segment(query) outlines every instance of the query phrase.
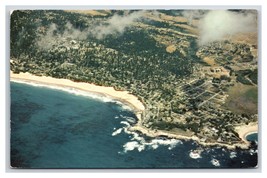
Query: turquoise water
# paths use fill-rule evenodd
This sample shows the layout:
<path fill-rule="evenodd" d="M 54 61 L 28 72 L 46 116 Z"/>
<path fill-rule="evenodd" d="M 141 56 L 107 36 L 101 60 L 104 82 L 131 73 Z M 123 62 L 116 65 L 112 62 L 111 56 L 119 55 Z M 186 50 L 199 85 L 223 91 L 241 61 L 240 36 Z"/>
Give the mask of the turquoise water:
<path fill-rule="evenodd" d="M 134 114 L 124 106 L 114 101 L 104 98 L 78 95 L 73 91 L 69 92 L 43 87 L 33 86 L 25 84 L 11 82 L 11 153 L 10 158 L 12 167 L 27 168 L 229 168 L 254 167 L 257 163 L 257 144 L 253 144 L 251 148 L 247 150 L 229 150 L 219 147 L 214 147 L 204 148 L 200 159 L 194 159 L 189 156 L 191 150 L 202 147 L 193 141 L 186 141 L 162 138 L 150 138 L 140 134 L 128 131 L 128 127 L 136 122 L 136 118 Z M 220 162 L 219 166 L 212 165 L 211 159 L 216 159 Z"/>
<path fill-rule="evenodd" d="M 248 141 L 258 141 L 258 133 L 254 133 L 247 135 L 246 138 Z"/>

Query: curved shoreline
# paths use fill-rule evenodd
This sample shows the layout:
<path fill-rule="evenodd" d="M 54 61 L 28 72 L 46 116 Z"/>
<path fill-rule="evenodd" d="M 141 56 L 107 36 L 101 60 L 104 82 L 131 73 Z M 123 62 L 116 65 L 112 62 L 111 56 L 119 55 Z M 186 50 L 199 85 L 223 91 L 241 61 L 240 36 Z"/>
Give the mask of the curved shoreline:
<path fill-rule="evenodd" d="M 258 131 L 252 131 L 254 132 L 250 132 L 245 135 L 245 137 L 246 139 L 248 135 L 257 134 L 258 134 Z"/>
<path fill-rule="evenodd" d="M 164 136 L 170 138 L 180 139 L 185 140 L 193 140 L 204 146 L 219 146 L 226 147 L 229 149 L 234 149 L 238 147 L 245 149 L 249 148 L 250 142 L 246 140 L 246 136 L 251 133 L 258 131 L 258 127 L 257 123 L 250 123 L 249 125 L 237 126 L 235 129 L 241 139 L 242 139 L 243 143 L 230 144 L 217 142 L 205 142 L 200 139 L 196 136 L 190 136 L 180 135 L 160 130 L 154 130 L 147 128 L 142 125 L 142 120 L 141 116 L 145 108 L 142 102 L 135 96 L 126 91 L 117 91 L 112 87 L 99 86 L 94 84 L 87 83 L 81 82 L 76 82 L 66 79 L 61 79 L 45 76 L 36 76 L 29 73 L 23 73 L 15 74 L 10 70 L 10 80 L 16 82 L 16 81 L 21 82 L 45 85 L 49 87 L 53 87 L 53 86 L 61 88 L 66 88 L 77 89 L 79 93 L 79 91 L 89 92 L 98 96 L 110 97 L 110 98 L 121 102 L 132 108 L 138 120 L 136 124 L 129 129 L 132 131 L 142 132 L 141 133 L 150 137 L 157 137 Z"/>
<path fill-rule="evenodd" d="M 250 123 L 247 125 L 238 126 L 235 128 L 236 132 L 240 135 L 239 136 L 242 140 L 243 141 L 247 144 L 251 143 L 246 139 L 247 135 L 254 133 L 258 133 L 258 123 Z"/>
<path fill-rule="evenodd" d="M 99 86 L 94 84 L 87 83 L 81 82 L 74 82 L 70 80 L 66 79 L 59 79 L 51 77 L 45 76 L 36 76 L 29 73 L 24 73 L 14 74 L 11 70 L 10 73 L 10 81 L 19 82 L 24 82 L 29 84 L 31 83 L 35 84 L 46 85 L 49 87 L 58 87 L 58 89 L 63 88 L 61 89 L 67 88 L 74 89 L 94 94 L 98 96 L 104 96 L 115 100 L 125 104 L 131 108 L 134 112 L 138 118 L 139 121 L 141 118 L 141 114 L 144 110 L 145 108 L 142 102 L 138 100 L 139 99 L 135 96 L 126 91 L 117 91 L 112 87 Z"/>

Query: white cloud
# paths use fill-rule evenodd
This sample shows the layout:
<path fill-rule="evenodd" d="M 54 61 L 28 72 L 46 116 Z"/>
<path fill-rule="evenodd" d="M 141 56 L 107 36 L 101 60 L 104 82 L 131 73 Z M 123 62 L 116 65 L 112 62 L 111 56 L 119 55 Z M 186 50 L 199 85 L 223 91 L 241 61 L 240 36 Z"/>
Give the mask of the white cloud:
<path fill-rule="evenodd" d="M 62 34 L 56 33 L 54 32 L 58 31 L 58 27 L 56 24 L 52 23 L 49 27 L 45 34 L 40 36 L 39 40 L 37 41 L 37 45 L 41 48 L 45 49 L 49 49 L 53 47 L 53 45 L 54 45 L 66 38 L 77 40 L 83 40 L 87 39 L 88 35 L 91 35 L 98 39 L 102 39 L 106 37 L 108 35 L 118 35 L 123 34 L 126 28 L 129 27 L 135 22 L 143 18 L 144 12 L 145 11 L 135 11 L 135 12 L 124 15 L 120 15 L 116 14 L 114 15 L 106 21 L 101 22 L 101 24 L 96 26 L 90 26 L 89 28 L 85 29 L 82 31 L 73 27 L 73 25 L 69 22 L 66 23 L 64 28 L 65 28 L 64 32 Z"/>
<path fill-rule="evenodd" d="M 243 13 L 234 12 L 223 10 L 214 10 L 209 12 L 200 20 L 199 25 L 200 36 L 199 40 L 199 44 L 202 45 L 215 41 L 219 41 L 225 38 L 225 37 L 234 35 L 238 33 L 252 32 L 257 30 L 257 22 L 256 17 L 257 19 L 256 11 L 253 12 L 249 11 L 248 13 L 242 12 Z"/>
<path fill-rule="evenodd" d="M 144 11 L 138 11 L 125 15 L 122 16 L 117 14 L 114 15 L 103 24 L 102 22 L 102 24 L 91 29 L 90 31 L 96 38 L 101 39 L 107 36 L 107 35 L 122 34 L 125 30 L 126 28 L 130 26 L 135 22 L 142 18 L 144 13 Z"/>
<path fill-rule="evenodd" d="M 183 12 L 182 10 L 182 15 L 186 18 L 187 18 L 189 25 L 191 25 L 193 20 L 196 19 L 202 18 L 205 12 L 205 10 L 184 10 Z"/>

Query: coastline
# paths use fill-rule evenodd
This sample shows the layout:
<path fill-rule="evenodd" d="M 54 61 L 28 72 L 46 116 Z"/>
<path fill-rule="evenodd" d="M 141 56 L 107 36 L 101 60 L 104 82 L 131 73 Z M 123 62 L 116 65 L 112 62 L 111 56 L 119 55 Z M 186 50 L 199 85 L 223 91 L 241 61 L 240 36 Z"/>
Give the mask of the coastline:
<path fill-rule="evenodd" d="M 238 133 L 240 138 L 246 143 L 249 144 L 249 141 L 246 139 L 247 135 L 254 133 L 258 133 L 258 123 L 250 123 L 247 125 L 237 126 L 235 129 L 237 133 Z"/>
<path fill-rule="evenodd" d="M 105 96 L 120 102 L 132 108 L 138 120 L 137 123 L 129 128 L 130 131 L 139 132 L 150 137 L 158 137 L 162 136 L 170 138 L 186 140 L 193 140 L 204 146 L 219 146 L 226 147 L 229 149 L 234 149 L 238 147 L 245 149 L 249 148 L 250 142 L 246 140 L 246 136 L 251 133 L 258 131 L 258 127 L 257 123 L 251 123 L 248 125 L 239 126 L 235 127 L 236 132 L 238 133 L 240 138 L 242 139 L 243 143 L 230 144 L 217 142 L 205 142 L 200 139 L 196 136 L 188 136 L 175 134 L 160 130 L 154 130 L 147 128 L 142 125 L 142 120 L 141 116 L 145 108 L 142 102 L 135 96 L 126 91 L 117 91 L 112 87 L 99 86 L 94 84 L 87 83 L 81 82 L 76 82 L 66 79 L 61 79 L 45 76 L 36 76 L 29 73 L 23 73 L 15 74 L 10 70 L 10 81 L 19 82 L 23 82 L 31 84 L 39 84 L 52 87 L 54 86 L 62 89 L 67 88 L 73 89 L 77 89 L 78 91 L 82 91 L 98 95 L 99 96 Z"/>
<path fill-rule="evenodd" d="M 175 134 L 160 130 L 151 130 L 146 128 L 142 126 L 141 122 L 138 121 L 138 123 L 130 128 L 130 131 L 134 131 L 141 132 L 141 133 L 150 137 L 162 137 L 162 136 L 170 138 L 186 140 L 191 140 L 195 141 L 199 144 L 205 146 L 220 146 L 225 147 L 230 150 L 236 149 L 238 147 L 242 149 L 248 149 L 250 145 L 250 142 L 246 140 L 246 135 L 247 135 L 254 132 L 256 131 L 253 128 L 253 132 L 252 131 L 251 127 L 245 126 L 242 127 L 242 131 L 246 131 L 247 134 L 243 135 L 242 134 L 242 138 L 240 137 L 242 139 L 243 143 L 227 144 L 228 143 L 214 142 L 205 142 L 200 139 L 196 136 L 189 136 L 179 135 Z"/>
<path fill-rule="evenodd" d="M 66 79 L 59 79 L 51 77 L 45 76 L 36 76 L 29 73 L 28 72 L 24 73 L 14 74 L 11 70 L 10 73 L 10 81 L 19 82 L 23 82 L 31 84 L 31 83 L 35 84 L 39 84 L 47 86 L 54 86 L 63 89 L 65 88 L 76 89 L 79 91 L 82 91 L 98 95 L 99 96 L 104 96 L 115 100 L 127 105 L 128 106 L 133 110 L 139 121 L 141 118 L 141 114 L 144 110 L 145 108 L 142 102 L 138 100 L 139 99 L 135 96 L 126 91 L 117 91 L 112 87 L 99 86 L 94 84 L 87 83 L 81 82 L 76 82 Z"/>

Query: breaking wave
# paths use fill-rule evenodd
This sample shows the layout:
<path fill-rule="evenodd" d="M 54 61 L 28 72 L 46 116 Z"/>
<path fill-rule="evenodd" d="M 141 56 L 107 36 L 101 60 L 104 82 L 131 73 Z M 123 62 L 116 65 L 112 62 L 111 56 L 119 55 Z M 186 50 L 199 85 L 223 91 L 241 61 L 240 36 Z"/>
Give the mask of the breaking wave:
<path fill-rule="evenodd" d="M 230 158 L 232 159 L 236 157 L 237 157 L 237 152 L 232 151 L 231 153 L 230 151 Z"/>
<path fill-rule="evenodd" d="M 13 82 L 30 85 L 36 87 L 43 87 L 55 90 L 58 90 L 66 92 L 72 94 L 80 96 L 87 97 L 97 100 L 99 100 L 106 103 L 111 102 L 120 105 L 121 108 L 125 110 L 132 110 L 129 106 L 113 98 L 100 93 L 97 93 L 88 91 L 84 91 L 76 88 L 64 86 L 52 85 L 40 83 L 33 82 L 31 81 L 27 81 L 12 79 L 12 83 Z"/>
<path fill-rule="evenodd" d="M 116 135 L 120 134 L 123 129 L 124 128 L 120 128 L 116 130 L 112 133 L 112 136 L 116 136 Z"/>
<path fill-rule="evenodd" d="M 141 144 L 136 141 L 130 141 L 132 142 L 127 142 L 127 143 L 123 145 L 124 150 L 125 154 L 127 151 L 132 151 L 136 149 L 140 152 L 144 150 L 145 149 L 145 145 Z"/>
<path fill-rule="evenodd" d="M 182 144 L 184 143 L 180 140 L 174 139 L 159 138 L 155 138 L 150 140 L 147 140 L 142 136 L 136 132 L 130 131 L 129 129 L 131 126 L 129 122 L 125 121 L 124 121 L 119 122 L 123 125 L 123 127 L 116 130 L 112 133 L 112 136 L 115 136 L 123 132 L 129 135 L 130 135 L 130 141 L 124 144 L 123 147 L 123 152 L 125 153 L 129 151 L 137 150 L 140 152 L 146 149 L 146 148 L 151 149 L 157 149 L 160 145 L 164 146 L 168 146 L 168 149 L 171 150 L 177 146 L 175 145 Z"/>
<path fill-rule="evenodd" d="M 151 149 L 157 149 L 160 145 L 167 146 L 169 150 L 173 149 L 177 144 L 181 144 L 183 143 L 179 140 L 173 139 L 168 139 L 164 140 L 160 139 L 154 139 L 150 141 L 145 141 L 145 139 L 140 139 L 138 136 L 138 140 L 128 142 L 123 145 L 124 151 L 125 153 L 129 151 L 132 151 L 136 149 L 140 152 L 146 149 L 146 148 Z"/>

